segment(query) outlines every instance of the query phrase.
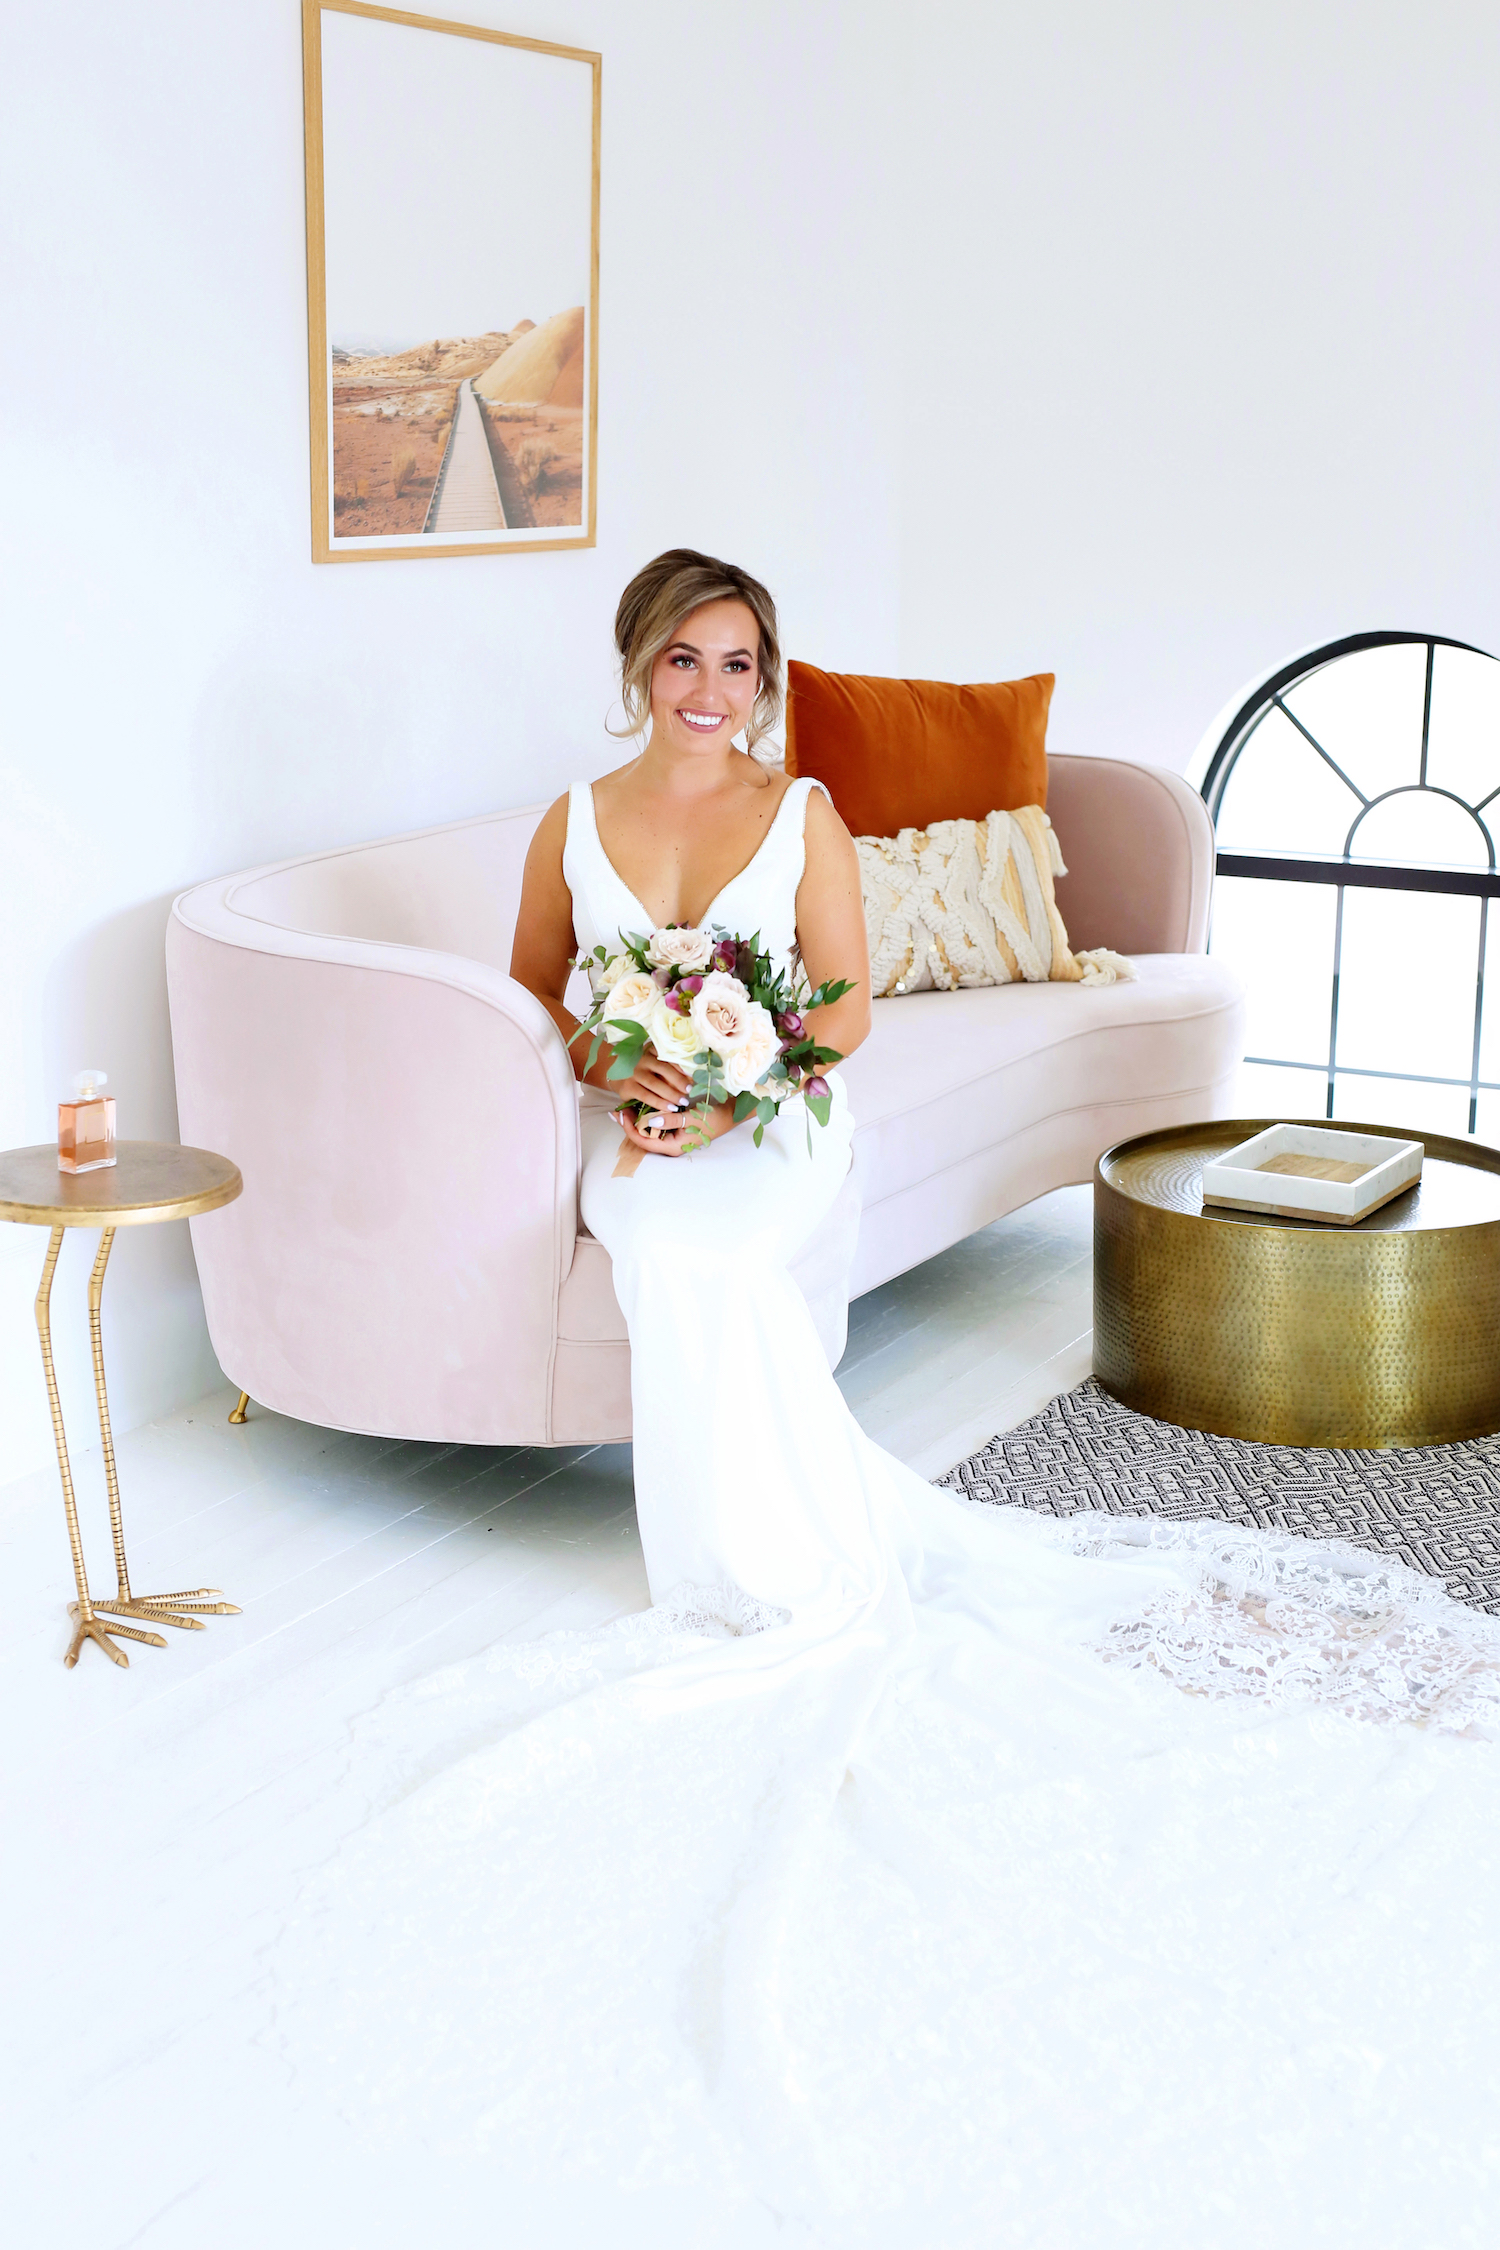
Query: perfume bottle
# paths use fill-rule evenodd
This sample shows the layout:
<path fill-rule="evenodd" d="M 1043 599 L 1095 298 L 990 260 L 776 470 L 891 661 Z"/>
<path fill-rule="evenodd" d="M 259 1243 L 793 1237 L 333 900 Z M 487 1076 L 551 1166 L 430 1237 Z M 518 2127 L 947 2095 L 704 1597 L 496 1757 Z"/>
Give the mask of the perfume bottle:
<path fill-rule="evenodd" d="M 107 1081 L 107 1074 L 97 1070 L 83 1070 L 75 1077 L 73 1098 L 58 1103 L 58 1170 L 67 1173 L 81 1173 L 114 1165 L 117 1161 L 115 1131 L 116 1099 L 101 1092 Z"/>

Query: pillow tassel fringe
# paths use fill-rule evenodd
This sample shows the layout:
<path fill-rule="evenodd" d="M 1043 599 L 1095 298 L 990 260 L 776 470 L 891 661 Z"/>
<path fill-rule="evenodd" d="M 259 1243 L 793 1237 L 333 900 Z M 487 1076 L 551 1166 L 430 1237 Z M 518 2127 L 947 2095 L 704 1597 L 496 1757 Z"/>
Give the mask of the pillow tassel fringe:
<path fill-rule="evenodd" d="M 1107 948 L 1102 947 L 1075 952 L 1074 958 L 1083 968 L 1083 975 L 1080 981 L 1085 985 L 1103 985 L 1136 980 L 1136 973 L 1132 962 L 1126 957 Z"/>

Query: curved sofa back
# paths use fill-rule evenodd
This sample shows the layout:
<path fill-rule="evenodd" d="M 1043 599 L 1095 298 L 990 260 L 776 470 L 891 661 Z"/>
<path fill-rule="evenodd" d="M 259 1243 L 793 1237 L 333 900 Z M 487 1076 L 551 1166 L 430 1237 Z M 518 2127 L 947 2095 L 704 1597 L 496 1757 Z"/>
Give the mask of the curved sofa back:
<path fill-rule="evenodd" d="M 275 948 L 274 931 L 425 948 L 508 972 L 526 854 L 545 808 L 538 804 L 313 855 L 219 879 L 188 894 L 198 915 L 210 909 L 219 935 Z M 1105 944 L 1127 953 L 1205 949 L 1213 866 L 1213 833 L 1203 802 L 1179 776 L 1159 769 L 1085 755 L 1049 760 L 1049 806 L 1070 871 L 1059 886 L 1059 903 L 1075 949 Z"/>
<path fill-rule="evenodd" d="M 507 973 L 526 854 L 545 807 L 541 804 L 380 841 L 312 855 L 229 878 L 219 884 L 220 903 L 230 916 L 275 929 L 424 948 L 475 960 Z"/>

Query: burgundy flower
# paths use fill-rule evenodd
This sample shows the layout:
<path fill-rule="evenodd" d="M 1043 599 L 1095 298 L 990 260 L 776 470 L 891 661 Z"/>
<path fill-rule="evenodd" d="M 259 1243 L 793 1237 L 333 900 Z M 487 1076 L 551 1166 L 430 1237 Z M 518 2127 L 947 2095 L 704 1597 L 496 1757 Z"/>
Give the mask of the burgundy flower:
<path fill-rule="evenodd" d="M 679 978 L 675 991 L 691 996 L 702 990 L 703 979 L 701 975 L 691 974 Z"/>
<path fill-rule="evenodd" d="M 668 968 L 657 968 L 652 972 L 653 980 L 662 990 L 667 991 L 671 988 L 673 972 Z"/>
<path fill-rule="evenodd" d="M 776 1024 L 778 1030 L 786 1039 L 795 1040 L 803 1034 L 805 1028 L 802 1016 L 793 1009 L 777 1017 Z"/>
<path fill-rule="evenodd" d="M 831 1088 L 826 1078 L 818 1073 L 806 1079 L 802 1090 L 807 1097 L 817 1099 L 831 1096 Z"/>
<path fill-rule="evenodd" d="M 730 938 L 719 942 L 714 948 L 713 961 L 723 973 L 734 973 L 736 964 L 737 950 L 735 942 Z"/>

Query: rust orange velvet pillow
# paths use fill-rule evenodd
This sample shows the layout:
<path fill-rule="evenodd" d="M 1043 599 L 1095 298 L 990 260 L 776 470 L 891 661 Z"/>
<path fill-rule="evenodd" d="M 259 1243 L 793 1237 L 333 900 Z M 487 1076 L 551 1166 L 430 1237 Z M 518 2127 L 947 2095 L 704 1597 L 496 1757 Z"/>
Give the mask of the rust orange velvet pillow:
<path fill-rule="evenodd" d="M 1055 675 L 1043 674 L 1015 681 L 969 685 L 839 674 L 793 660 L 788 664 L 787 773 L 821 780 L 852 834 L 886 837 L 948 819 L 985 820 L 991 811 L 1045 805 L 1047 774 L 1044 737 Z"/>

